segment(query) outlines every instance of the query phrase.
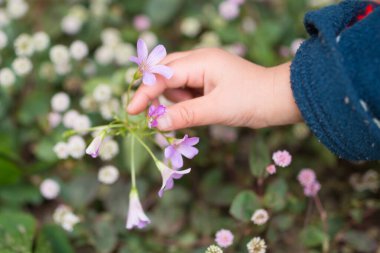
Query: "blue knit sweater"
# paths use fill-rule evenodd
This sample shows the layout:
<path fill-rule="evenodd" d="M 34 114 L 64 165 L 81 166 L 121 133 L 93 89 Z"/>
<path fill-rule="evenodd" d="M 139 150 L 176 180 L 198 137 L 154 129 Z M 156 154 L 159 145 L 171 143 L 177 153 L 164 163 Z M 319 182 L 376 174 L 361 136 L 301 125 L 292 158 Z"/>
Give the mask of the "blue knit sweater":
<path fill-rule="evenodd" d="M 380 9 L 373 3 L 362 1 L 349 0 L 320 10 L 307 13 L 305 17 L 305 27 L 311 37 L 301 45 L 291 66 L 291 79 L 293 93 L 297 104 L 306 122 L 320 141 L 340 157 L 349 160 L 380 160 Z"/>

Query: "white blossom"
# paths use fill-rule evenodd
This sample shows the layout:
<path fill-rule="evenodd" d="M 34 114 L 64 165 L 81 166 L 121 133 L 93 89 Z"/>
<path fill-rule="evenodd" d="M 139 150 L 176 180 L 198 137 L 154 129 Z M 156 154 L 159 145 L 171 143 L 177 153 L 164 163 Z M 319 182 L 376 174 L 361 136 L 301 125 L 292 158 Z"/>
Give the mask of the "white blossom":
<path fill-rule="evenodd" d="M 181 21 L 180 29 L 182 33 L 183 34 L 189 37 L 194 37 L 199 33 L 201 28 L 201 24 L 199 20 L 193 17 L 188 17 Z"/>
<path fill-rule="evenodd" d="M 33 35 L 33 39 L 34 49 L 39 52 L 41 52 L 47 49 L 50 44 L 50 39 L 48 35 L 45 32 L 41 31 L 39 32 L 38 32 Z"/>
<path fill-rule="evenodd" d="M 9 87 L 15 84 L 16 78 L 14 74 L 11 69 L 7 68 L 4 68 L 0 70 L 0 86 L 7 87 Z"/>
<path fill-rule="evenodd" d="M 267 247 L 265 241 L 259 237 L 255 237 L 247 244 L 247 248 L 249 253 L 265 253 Z"/>
<path fill-rule="evenodd" d="M 27 34 L 22 34 L 18 36 L 14 42 L 14 46 L 15 50 L 17 56 L 31 56 L 34 52 L 34 45 L 33 40 L 31 36 Z"/>
<path fill-rule="evenodd" d="M 78 136 L 73 136 L 69 138 L 68 143 L 67 142 L 70 156 L 76 159 L 82 158 L 84 156 L 86 147 L 86 144 L 83 138 L 82 137 L 77 135 Z"/>
<path fill-rule="evenodd" d="M 59 92 L 52 97 L 51 102 L 51 106 L 54 111 L 59 112 L 63 112 L 67 110 L 69 108 L 70 104 L 70 97 L 64 92 Z"/>
<path fill-rule="evenodd" d="M 4 32 L 0 30 L 0 49 L 2 49 L 6 47 L 8 43 L 8 36 Z"/>
<path fill-rule="evenodd" d="M 93 96 L 96 101 L 100 103 L 102 103 L 108 101 L 112 96 L 112 91 L 109 85 L 107 84 L 100 84 L 94 89 L 93 94 Z"/>
<path fill-rule="evenodd" d="M 85 131 L 91 127 L 91 122 L 88 116 L 84 115 L 79 115 L 73 123 L 73 124 L 72 128 L 76 131 L 80 132 L 84 134 L 87 132 Z"/>
<path fill-rule="evenodd" d="M 60 191 L 60 186 L 55 180 L 51 179 L 46 179 L 41 183 L 40 187 L 40 191 L 42 195 L 45 199 L 50 199 L 48 200 L 54 199 L 59 195 Z"/>
<path fill-rule="evenodd" d="M 109 185 L 114 183 L 118 180 L 119 176 L 119 172 L 117 168 L 115 166 L 109 165 L 101 168 L 98 173 L 98 179 L 101 183 Z"/>
<path fill-rule="evenodd" d="M 12 66 L 13 69 L 17 75 L 22 76 L 26 75 L 30 73 L 33 67 L 32 63 L 28 58 L 24 57 L 20 57 L 18 58 L 17 58 L 13 61 Z"/>
<path fill-rule="evenodd" d="M 10 17 L 14 19 L 18 19 L 24 16 L 28 10 L 29 9 L 29 5 L 23 0 L 9 0 L 7 3 L 7 12 Z"/>
<path fill-rule="evenodd" d="M 157 37 L 153 32 L 149 31 L 144 31 L 140 36 L 140 38 L 144 40 L 146 43 L 148 48 L 151 49 L 155 46 L 156 46 L 158 42 L 158 38 Z"/>
<path fill-rule="evenodd" d="M 114 52 L 112 47 L 106 46 L 100 46 L 95 52 L 95 59 L 99 64 L 103 65 L 107 65 L 113 62 Z"/>
<path fill-rule="evenodd" d="M 10 22 L 9 17 L 5 10 L 1 8 L 0 9 L 0 28 L 6 27 L 9 23 Z"/>
<path fill-rule="evenodd" d="M 66 62 L 64 63 L 54 64 L 54 68 L 55 72 L 59 75 L 65 75 L 71 72 L 72 70 L 72 66 L 70 62 Z"/>
<path fill-rule="evenodd" d="M 70 59 L 70 55 L 69 51 L 67 47 L 63 45 L 56 45 L 52 47 L 49 54 L 52 62 L 58 65 L 59 64 L 63 64 L 68 63 Z"/>
<path fill-rule="evenodd" d="M 259 209 L 255 211 L 251 218 L 254 224 L 258 225 L 262 225 L 266 223 L 268 221 L 269 217 L 268 212 L 266 210 L 262 209 Z"/>
<path fill-rule="evenodd" d="M 51 128 L 55 128 L 56 127 L 60 124 L 62 120 L 62 116 L 58 113 L 56 112 L 53 112 L 49 113 L 48 117 L 48 121 Z"/>
<path fill-rule="evenodd" d="M 119 152 L 119 148 L 118 144 L 115 140 L 111 139 L 104 141 L 100 149 L 99 155 L 102 160 L 104 161 L 108 161 L 114 158 Z"/>
<path fill-rule="evenodd" d="M 121 65 L 125 65 L 129 63 L 129 58 L 135 54 L 135 50 L 133 46 L 131 44 L 127 43 L 121 43 L 123 44 L 118 44 L 114 49 L 114 59 L 117 64 Z"/>
<path fill-rule="evenodd" d="M 78 17 L 73 15 L 66 15 L 61 22 L 61 28 L 63 32 L 70 35 L 74 35 L 78 33 L 81 29 L 83 24 L 82 20 Z"/>
<path fill-rule="evenodd" d="M 63 125 L 67 128 L 73 128 L 74 123 L 80 115 L 76 110 L 70 110 L 64 114 L 63 119 Z"/>
<path fill-rule="evenodd" d="M 84 59 L 88 54 L 88 48 L 87 44 L 82 41 L 78 40 L 72 43 L 70 47 L 70 53 L 72 58 L 79 61 L 80 60 Z"/>
<path fill-rule="evenodd" d="M 108 46 L 113 47 L 120 43 L 121 40 L 120 33 L 117 29 L 113 28 L 107 28 L 103 30 L 101 34 L 101 40 L 104 45 Z"/>
<path fill-rule="evenodd" d="M 104 120 L 111 120 L 118 112 L 120 108 L 120 104 L 118 100 L 116 99 L 112 99 L 100 105 L 100 113 Z"/>
<path fill-rule="evenodd" d="M 58 142 L 54 147 L 53 150 L 59 159 L 67 159 L 69 156 L 69 148 L 67 144 L 67 143 L 62 142 Z"/>
<path fill-rule="evenodd" d="M 53 215 L 53 219 L 55 223 L 59 224 L 64 229 L 69 232 L 72 232 L 75 225 L 80 222 L 80 221 L 79 217 L 74 214 L 70 208 L 64 205 L 59 205 L 61 206 L 58 206 Z"/>

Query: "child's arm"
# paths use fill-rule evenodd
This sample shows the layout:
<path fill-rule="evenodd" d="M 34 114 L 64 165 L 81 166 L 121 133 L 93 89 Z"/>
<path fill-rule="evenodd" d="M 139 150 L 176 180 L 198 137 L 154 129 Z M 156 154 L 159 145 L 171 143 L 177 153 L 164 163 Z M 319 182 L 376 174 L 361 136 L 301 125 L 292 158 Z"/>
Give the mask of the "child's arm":
<path fill-rule="evenodd" d="M 234 126 L 243 126 L 257 128 L 294 123 L 300 121 L 301 117 L 294 100 L 290 86 L 290 63 L 271 68 L 264 68 L 219 49 L 201 49 L 192 51 L 171 54 L 162 62 L 174 69 L 174 76 L 169 80 L 158 77 L 158 82 L 153 86 L 141 86 L 135 95 L 128 109 L 129 113 L 135 114 L 144 110 L 150 101 L 165 92 L 168 97 L 178 103 L 168 108 L 166 115 L 159 119 L 159 130 L 172 130 L 194 126 L 214 124 L 222 124 Z M 194 91 L 201 90 L 199 97 L 193 97 Z"/>

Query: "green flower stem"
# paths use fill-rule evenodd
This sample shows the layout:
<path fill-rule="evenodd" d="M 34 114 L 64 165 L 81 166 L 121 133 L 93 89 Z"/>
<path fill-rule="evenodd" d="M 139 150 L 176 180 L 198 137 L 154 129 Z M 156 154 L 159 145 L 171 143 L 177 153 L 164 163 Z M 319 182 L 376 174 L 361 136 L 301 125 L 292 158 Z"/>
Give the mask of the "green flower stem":
<path fill-rule="evenodd" d="M 132 134 L 131 136 L 131 168 L 131 172 L 132 184 L 132 188 L 136 188 L 136 181 L 135 164 L 135 138 Z"/>
<path fill-rule="evenodd" d="M 130 132 L 131 134 L 135 136 L 135 137 L 139 142 L 146 150 L 150 155 L 154 161 L 154 162 L 158 162 L 159 161 L 152 151 L 151 150 L 135 133 L 131 132 Z"/>
<path fill-rule="evenodd" d="M 129 105 L 130 101 L 130 93 L 132 88 L 135 84 L 138 79 L 136 79 L 136 74 L 135 74 L 131 83 L 129 84 L 127 92 L 127 105 Z"/>

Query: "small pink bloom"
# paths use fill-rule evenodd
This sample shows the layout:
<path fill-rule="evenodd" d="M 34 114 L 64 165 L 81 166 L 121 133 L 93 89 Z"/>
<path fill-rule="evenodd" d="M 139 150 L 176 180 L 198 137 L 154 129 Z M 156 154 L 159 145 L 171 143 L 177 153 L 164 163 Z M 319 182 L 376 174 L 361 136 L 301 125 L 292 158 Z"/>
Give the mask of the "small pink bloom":
<path fill-rule="evenodd" d="M 166 159 L 171 162 L 171 166 L 175 169 L 181 168 L 183 165 L 183 159 L 182 155 L 189 159 L 193 159 L 198 153 L 198 149 L 194 147 L 195 145 L 199 143 L 199 137 L 190 137 L 189 139 L 188 135 L 185 135 L 183 139 L 175 139 L 169 146 L 165 148 L 164 154 Z"/>
<path fill-rule="evenodd" d="M 284 167 L 285 167 L 289 166 L 292 160 L 292 157 L 288 151 L 284 150 L 282 151 L 280 150 L 273 153 L 272 158 L 274 162 L 277 166 Z"/>
<path fill-rule="evenodd" d="M 215 241 L 219 247 L 226 248 L 232 245 L 233 244 L 234 236 L 230 230 L 222 229 L 217 232 L 215 237 Z"/>
<path fill-rule="evenodd" d="M 229 1 L 223 1 L 219 6 L 219 12 L 220 16 L 224 18 L 226 20 L 232 20 L 236 18 L 240 13 L 240 10 L 239 5 L 233 2 Z"/>
<path fill-rule="evenodd" d="M 305 187 L 309 186 L 315 182 L 316 180 L 316 176 L 315 172 L 311 169 L 304 169 L 300 171 L 297 178 L 301 185 Z"/>
<path fill-rule="evenodd" d="M 274 164 L 271 164 L 267 166 L 266 171 L 271 175 L 275 174 L 276 172 L 276 168 Z"/>
<path fill-rule="evenodd" d="M 136 29 L 136 30 L 140 31 L 144 31 L 149 29 L 151 25 L 151 22 L 148 16 L 144 15 L 139 15 L 135 17 L 134 16 L 133 24 Z"/>
<path fill-rule="evenodd" d="M 304 192 L 305 196 L 309 197 L 313 197 L 317 195 L 321 188 L 321 186 L 319 182 L 318 181 L 314 181 L 313 183 L 304 187 Z"/>

